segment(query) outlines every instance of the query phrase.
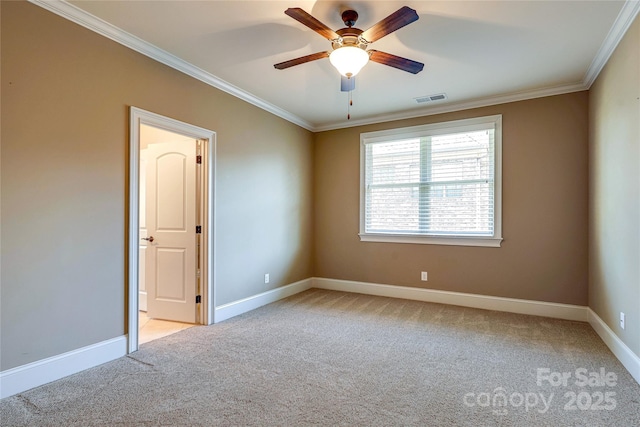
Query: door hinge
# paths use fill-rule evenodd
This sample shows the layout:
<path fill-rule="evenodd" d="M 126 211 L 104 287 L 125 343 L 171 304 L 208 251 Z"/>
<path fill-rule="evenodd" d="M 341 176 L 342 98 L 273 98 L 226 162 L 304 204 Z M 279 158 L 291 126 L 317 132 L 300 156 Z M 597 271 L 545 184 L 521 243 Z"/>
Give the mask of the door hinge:
<path fill-rule="evenodd" d="M 202 230 L 201 231 L 202 227 L 199 225 L 197 225 L 196 228 L 196 234 L 201 234 Z"/>
<path fill-rule="evenodd" d="M 202 277 L 201 276 L 201 270 L 199 269 L 197 269 L 196 276 L 198 278 Z"/>
<path fill-rule="evenodd" d="M 201 302 L 201 295 L 197 295 L 196 298 L 196 304 L 202 303 Z"/>
<path fill-rule="evenodd" d="M 201 155 L 197 155 L 196 158 L 196 162 L 197 164 L 201 164 L 202 162 L 202 157 Z"/>

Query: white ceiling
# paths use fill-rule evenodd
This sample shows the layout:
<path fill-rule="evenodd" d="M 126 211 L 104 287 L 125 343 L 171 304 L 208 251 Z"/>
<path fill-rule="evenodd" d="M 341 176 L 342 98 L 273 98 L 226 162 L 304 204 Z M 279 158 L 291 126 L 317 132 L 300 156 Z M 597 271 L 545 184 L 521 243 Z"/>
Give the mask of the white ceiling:
<path fill-rule="evenodd" d="M 323 130 L 547 95 L 587 89 L 638 12 L 638 1 L 323 1 L 88 1 L 50 2 L 31 0 L 38 4 L 196 77 L 312 130 Z M 369 63 L 357 76 L 351 111 L 351 120 L 347 121 L 347 94 L 340 91 L 338 72 L 324 59 L 283 70 L 274 69 L 273 64 L 320 51 L 330 50 L 330 42 L 283 13 L 288 7 L 301 7 L 334 30 L 343 27 L 339 14 L 346 8 L 353 8 L 361 15 L 355 26 L 364 30 L 404 5 L 417 9 L 419 20 L 372 44 L 372 48 L 425 63 L 424 71 L 415 75 L 375 63 Z M 448 100 L 419 105 L 413 98 L 446 92 Z"/>

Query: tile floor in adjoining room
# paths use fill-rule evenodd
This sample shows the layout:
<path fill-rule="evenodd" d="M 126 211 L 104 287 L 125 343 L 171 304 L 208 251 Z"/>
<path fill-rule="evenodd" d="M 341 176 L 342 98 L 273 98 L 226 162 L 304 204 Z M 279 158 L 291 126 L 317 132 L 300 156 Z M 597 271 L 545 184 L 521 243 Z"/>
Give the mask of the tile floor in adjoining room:
<path fill-rule="evenodd" d="M 197 325 L 194 324 L 176 322 L 150 318 L 148 317 L 146 312 L 142 311 L 139 311 L 139 344 L 143 344 L 172 334 Z"/>

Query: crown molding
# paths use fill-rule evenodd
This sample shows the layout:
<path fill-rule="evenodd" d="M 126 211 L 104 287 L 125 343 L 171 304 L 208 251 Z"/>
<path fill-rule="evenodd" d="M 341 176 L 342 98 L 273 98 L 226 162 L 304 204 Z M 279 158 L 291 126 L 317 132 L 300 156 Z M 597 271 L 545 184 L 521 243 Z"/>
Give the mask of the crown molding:
<path fill-rule="evenodd" d="M 640 10 L 640 1 L 636 0 L 626 0 L 620 12 L 592 62 L 583 79 L 584 84 L 588 90 L 596 79 L 606 64 L 620 42 L 634 21 Z"/>
<path fill-rule="evenodd" d="M 518 92 L 502 95 L 479 98 L 474 100 L 444 104 L 437 106 L 407 111 L 385 115 L 374 116 L 352 121 L 348 123 L 343 122 L 316 126 L 313 131 L 317 132 L 347 128 L 414 118 L 465 110 L 507 103 L 582 91 L 587 89 L 583 83 L 572 84 Z"/>
<path fill-rule="evenodd" d="M 194 78 L 262 109 L 310 131 L 314 130 L 313 125 L 305 120 L 289 112 L 255 96 L 193 65 L 139 38 L 63 0 L 28 0 L 34 4 L 99 34 Z"/>
<path fill-rule="evenodd" d="M 257 97 L 151 44 L 63 0 L 27 0 L 32 3 L 142 54 L 216 88 L 310 131 L 317 132 L 339 129 L 413 118 L 488 106 L 580 91 L 589 89 L 640 11 L 640 0 L 626 0 L 618 16 L 581 82 L 565 85 L 479 98 L 475 100 L 459 102 L 383 115 L 375 116 L 347 122 L 342 121 L 320 125 L 315 125 L 294 114 Z"/>

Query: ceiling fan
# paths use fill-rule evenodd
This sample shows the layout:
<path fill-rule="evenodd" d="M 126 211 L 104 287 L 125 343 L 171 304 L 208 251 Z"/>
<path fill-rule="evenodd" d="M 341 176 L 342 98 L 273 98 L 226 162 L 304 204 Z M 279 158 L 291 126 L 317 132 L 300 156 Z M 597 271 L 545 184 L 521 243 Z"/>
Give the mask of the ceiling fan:
<path fill-rule="evenodd" d="M 421 72 L 425 64 L 377 50 L 367 49 L 370 44 L 391 33 L 419 19 L 417 12 L 413 9 L 405 6 L 398 10 L 364 31 L 354 26 L 358 18 L 357 12 L 353 10 L 345 10 L 341 16 L 346 27 L 338 30 L 334 31 L 308 13 L 300 8 L 289 8 L 284 13 L 331 41 L 333 51 L 319 52 L 279 63 L 273 66 L 277 69 L 282 70 L 294 66 L 328 57 L 335 68 L 345 77 L 349 79 L 357 74 L 369 60 L 414 74 Z"/>

